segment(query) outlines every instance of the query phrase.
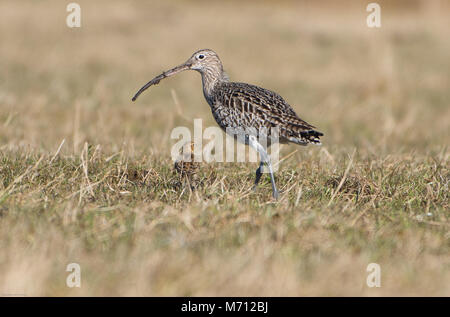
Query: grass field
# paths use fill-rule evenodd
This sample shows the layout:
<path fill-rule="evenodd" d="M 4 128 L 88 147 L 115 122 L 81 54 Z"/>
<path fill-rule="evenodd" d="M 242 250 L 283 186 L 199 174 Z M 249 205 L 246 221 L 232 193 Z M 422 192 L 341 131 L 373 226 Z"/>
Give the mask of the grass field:
<path fill-rule="evenodd" d="M 66 26 L 66 1 L 19 1 L 5 0 L 0 2 L 0 295 L 77 296 L 147 295 L 152 296 L 332 296 L 450 295 L 449 131 L 450 113 L 450 6 L 442 1 L 382 1 L 382 28 L 370 29 L 366 25 L 365 1 L 348 1 L 343 9 L 333 2 L 250 1 L 245 3 L 210 1 L 78 1 L 82 9 L 81 29 L 71 29 Z M 282 162 L 275 178 L 282 194 L 276 203 L 271 197 L 270 181 L 265 178 L 256 193 L 251 190 L 257 164 L 229 163 L 202 164 L 198 175 L 199 187 L 195 190 L 177 180 L 170 155 L 172 129 L 178 126 L 193 127 L 193 118 L 201 118 L 206 126 L 216 125 L 202 93 L 200 75 L 189 71 L 167 80 L 143 94 L 135 104 L 129 101 L 136 90 L 156 75 L 184 61 L 199 48 L 212 48 L 219 54 L 231 79 L 255 84 L 279 92 L 293 107 L 299 115 L 325 134 L 322 147 L 282 146 Z M 66 265 L 77 262 L 81 267 L 81 288 L 66 287 Z M 366 284 L 368 263 L 378 263 L 381 268 L 381 288 L 369 288 Z"/>

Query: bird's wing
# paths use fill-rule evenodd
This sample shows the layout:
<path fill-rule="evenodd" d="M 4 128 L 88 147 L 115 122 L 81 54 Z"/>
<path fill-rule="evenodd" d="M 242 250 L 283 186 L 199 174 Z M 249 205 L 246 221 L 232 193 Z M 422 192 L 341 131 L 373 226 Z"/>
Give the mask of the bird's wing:
<path fill-rule="evenodd" d="M 298 117 L 290 105 L 278 94 L 272 91 L 256 86 L 244 83 L 224 83 L 222 88 L 224 101 L 226 106 L 241 114 L 242 117 L 255 117 L 258 119 L 253 121 L 259 124 L 258 128 L 262 125 L 268 129 L 274 127 L 278 127 L 280 131 L 280 138 L 285 141 L 289 141 L 299 144 L 316 143 L 320 143 L 319 138 L 323 134 L 314 130 L 315 127 Z"/>

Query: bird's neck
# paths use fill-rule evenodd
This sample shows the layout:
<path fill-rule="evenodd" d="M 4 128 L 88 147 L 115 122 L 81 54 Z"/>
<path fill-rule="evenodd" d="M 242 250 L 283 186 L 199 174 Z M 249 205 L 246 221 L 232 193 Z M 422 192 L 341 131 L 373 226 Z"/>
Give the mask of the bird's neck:
<path fill-rule="evenodd" d="M 203 88 L 204 95 L 208 102 L 209 103 L 212 101 L 214 89 L 220 83 L 229 81 L 227 74 L 223 70 L 221 66 L 208 68 L 201 72 Z"/>

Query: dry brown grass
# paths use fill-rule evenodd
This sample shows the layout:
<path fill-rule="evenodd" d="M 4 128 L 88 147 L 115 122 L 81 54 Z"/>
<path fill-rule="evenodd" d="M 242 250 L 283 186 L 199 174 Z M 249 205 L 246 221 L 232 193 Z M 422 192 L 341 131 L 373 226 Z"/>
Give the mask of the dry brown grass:
<path fill-rule="evenodd" d="M 343 9 L 329 1 L 316 6 L 311 2 L 250 2 L 86 1 L 78 1 L 82 8 L 82 29 L 70 29 L 65 26 L 65 1 L 1 1 L 0 11 L 0 294 L 53 295 L 288 295 L 450 295 L 449 191 L 450 47 L 449 6 L 442 1 L 382 2 L 382 28 L 376 30 L 365 27 L 365 3 L 350 1 Z M 299 149 L 282 164 L 276 176 L 281 192 L 280 202 L 272 202 L 270 184 L 266 179 L 255 194 L 251 190 L 256 164 L 211 164 L 201 166 L 196 191 L 177 179 L 170 156 L 170 131 L 178 125 L 193 127 L 193 118 L 202 118 L 206 126 L 215 124 L 202 94 L 199 75 L 187 72 L 158 85 L 133 104 L 129 100 L 138 87 L 158 73 L 185 60 L 194 50 L 207 47 L 218 51 L 232 80 L 253 83 L 277 91 L 291 103 L 299 115 L 325 133 L 322 147 L 283 147 L 283 156 Z M 82 269 L 82 287 L 74 290 L 65 286 L 67 263 L 78 262 Z M 373 261 L 382 265 L 382 287 L 373 289 L 366 287 L 366 266 Z"/>

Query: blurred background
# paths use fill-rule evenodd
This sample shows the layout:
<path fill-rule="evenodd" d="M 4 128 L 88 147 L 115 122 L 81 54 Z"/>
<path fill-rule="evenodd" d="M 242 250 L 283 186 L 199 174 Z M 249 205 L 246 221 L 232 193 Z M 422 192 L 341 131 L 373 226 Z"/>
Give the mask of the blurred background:
<path fill-rule="evenodd" d="M 367 28 L 367 1 L 262 1 L 78 1 L 81 7 L 81 28 L 66 27 L 66 1 L 3 1 L 0 5 L 0 141 L 2 147 L 30 146 L 37 149 L 56 150 L 63 138 L 70 145 L 61 151 L 79 151 L 78 146 L 86 141 L 93 144 L 101 144 L 108 151 L 113 151 L 125 144 L 131 152 L 152 150 L 166 154 L 170 151 L 169 133 L 173 127 L 180 125 L 192 127 L 194 118 L 203 118 L 205 125 L 216 125 L 203 98 L 200 76 L 194 72 L 186 72 L 164 81 L 144 94 L 135 104 L 129 100 L 135 91 L 154 76 L 184 61 L 196 50 L 209 47 L 218 53 L 231 80 L 252 83 L 277 92 L 287 100 L 301 117 L 317 126 L 325 135 L 324 142 L 327 147 L 363 146 L 374 151 L 392 151 L 400 148 L 420 150 L 449 142 L 448 129 L 450 88 L 450 25 L 448 1 L 377 1 L 381 6 L 381 28 Z"/>
<path fill-rule="evenodd" d="M 429 0 L 377 1 L 381 8 L 381 28 L 369 28 L 366 23 L 368 1 L 183 1 L 81 0 L 81 28 L 69 28 L 66 24 L 68 0 L 1 0 L 0 5 L 0 156 L 0 294 L 53 295 L 202 295 L 206 296 L 389 295 L 449 295 L 448 156 L 450 109 L 450 1 Z M 322 147 L 283 147 L 283 156 L 297 149 L 276 175 L 284 197 L 278 204 L 270 203 L 270 186 L 267 182 L 258 193 L 250 192 L 256 166 L 236 166 L 204 169 L 210 183 L 197 193 L 170 187 L 172 129 L 178 126 L 193 127 L 193 118 L 203 118 L 204 127 L 216 125 L 203 95 L 200 76 L 195 72 L 184 72 L 149 89 L 134 104 L 130 98 L 146 82 L 163 71 L 182 63 L 201 47 L 217 51 L 232 81 L 248 82 L 280 93 L 299 115 L 325 134 Z M 65 284 L 65 264 L 72 262 L 82 263 L 82 289 L 68 289 Z M 374 261 L 382 265 L 382 288 L 366 288 L 366 265 Z M 152 187 L 132 180 L 131 166 L 150 178 Z M 355 151 L 354 164 L 345 183 L 346 168 L 351 165 Z"/>

